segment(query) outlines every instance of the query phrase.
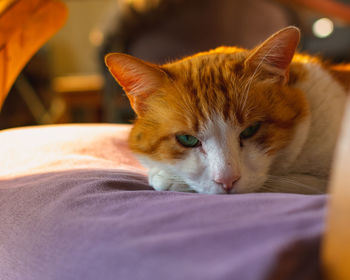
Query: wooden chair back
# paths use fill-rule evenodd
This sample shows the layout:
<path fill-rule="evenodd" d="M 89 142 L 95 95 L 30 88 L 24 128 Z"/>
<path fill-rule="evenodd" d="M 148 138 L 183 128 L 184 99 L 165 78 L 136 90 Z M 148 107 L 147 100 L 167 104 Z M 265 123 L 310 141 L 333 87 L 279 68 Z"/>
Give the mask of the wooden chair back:
<path fill-rule="evenodd" d="M 67 8 L 61 1 L 57 0 L 1 0 L 0 3 L 0 110 L 7 95 L 19 73 L 29 60 L 50 37 L 63 26 L 67 17 Z"/>

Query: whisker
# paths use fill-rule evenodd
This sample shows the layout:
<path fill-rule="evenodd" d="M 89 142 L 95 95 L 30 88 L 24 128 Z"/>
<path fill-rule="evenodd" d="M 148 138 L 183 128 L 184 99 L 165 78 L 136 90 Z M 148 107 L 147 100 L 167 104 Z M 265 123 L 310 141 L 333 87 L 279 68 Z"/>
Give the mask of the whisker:
<path fill-rule="evenodd" d="M 265 183 L 261 188 L 261 190 L 276 192 L 277 191 L 287 192 L 300 193 L 305 193 L 322 194 L 323 192 L 317 188 L 297 181 L 292 179 L 289 177 L 281 176 L 269 175 Z"/>

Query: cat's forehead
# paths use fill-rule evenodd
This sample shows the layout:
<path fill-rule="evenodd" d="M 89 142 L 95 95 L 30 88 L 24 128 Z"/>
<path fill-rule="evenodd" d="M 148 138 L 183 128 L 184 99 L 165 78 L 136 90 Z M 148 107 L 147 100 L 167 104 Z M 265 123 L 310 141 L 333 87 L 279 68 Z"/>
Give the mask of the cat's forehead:
<path fill-rule="evenodd" d="M 164 66 L 172 81 L 168 87 L 164 89 L 164 93 L 161 98 L 167 106 L 163 107 L 166 113 L 160 115 L 176 115 L 176 119 L 184 120 L 185 127 L 192 127 L 194 131 L 200 131 L 202 127 L 206 127 L 208 122 L 219 119 L 233 126 L 244 128 L 256 122 L 265 121 L 272 123 L 283 123 L 293 119 L 297 111 L 294 107 L 299 103 L 299 94 L 280 94 L 283 90 L 279 84 L 270 79 L 262 79 L 245 69 L 244 65 L 247 55 L 246 51 L 238 49 L 232 52 L 213 51 L 195 56 Z"/>
<path fill-rule="evenodd" d="M 202 74 L 197 77 L 199 78 L 205 76 L 205 74 L 214 74 L 208 72 L 213 72 L 217 71 L 222 70 L 233 73 L 237 72 L 237 67 L 242 66 L 244 59 L 247 57 L 248 51 L 239 48 L 231 47 L 221 47 L 214 50 L 207 52 L 199 53 L 193 56 L 187 57 L 181 60 L 175 61 L 177 62 L 167 64 L 162 67 L 169 70 L 173 74 L 178 77 L 179 74 L 183 75 L 194 74 Z"/>
<path fill-rule="evenodd" d="M 202 140 L 214 139 L 219 142 L 226 142 L 228 136 L 231 135 L 239 135 L 241 128 L 236 124 L 239 122 L 232 120 L 225 120 L 218 114 L 214 114 L 209 118 L 205 120 L 204 120 L 198 131 L 198 135 Z"/>
<path fill-rule="evenodd" d="M 247 97 L 248 82 L 244 74 L 243 64 L 247 53 L 243 50 L 234 48 L 227 48 L 231 51 L 225 51 L 217 50 L 194 56 L 165 66 L 165 68 L 172 80 L 176 90 L 173 94 L 176 97 L 169 103 L 178 102 L 183 102 L 187 109 L 189 102 L 191 105 L 191 112 L 196 114 L 192 118 L 196 124 L 195 127 L 204 126 L 208 122 L 218 118 L 218 116 L 225 121 L 229 121 L 237 125 L 243 125 L 247 118 L 251 110 L 251 100 Z M 182 113 L 186 115 L 188 111 Z"/>

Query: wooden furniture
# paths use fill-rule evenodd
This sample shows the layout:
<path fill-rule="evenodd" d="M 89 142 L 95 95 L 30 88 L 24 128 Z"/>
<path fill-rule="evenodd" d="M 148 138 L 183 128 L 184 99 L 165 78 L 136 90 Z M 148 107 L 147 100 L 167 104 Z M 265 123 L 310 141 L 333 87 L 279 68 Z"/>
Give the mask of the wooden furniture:
<path fill-rule="evenodd" d="M 52 87 L 58 98 L 64 102 L 65 110 L 63 120 L 66 122 L 73 122 L 77 121 L 82 122 L 101 122 L 102 94 L 104 83 L 104 78 L 100 75 L 77 75 L 73 76 L 56 77 L 52 83 Z M 74 116 L 77 114 L 81 116 Z"/>
<path fill-rule="evenodd" d="M 0 97 L 0 109 L 11 87 L 21 70 L 32 56 L 64 23 L 67 17 L 67 8 L 61 1 L 57 0 L 1 0 L 0 5 Z"/>
<path fill-rule="evenodd" d="M 327 277 L 327 279 L 336 280 L 346 280 L 350 279 L 350 194 L 350 98 L 348 98 L 346 114 L 344 118 L 342 131 L 337 149 L 331 182 L 331 193 L 329 207 L 329 211 L 327 214 L 327 226 L 323 246 L 323 254 L 324 266 Z"/>

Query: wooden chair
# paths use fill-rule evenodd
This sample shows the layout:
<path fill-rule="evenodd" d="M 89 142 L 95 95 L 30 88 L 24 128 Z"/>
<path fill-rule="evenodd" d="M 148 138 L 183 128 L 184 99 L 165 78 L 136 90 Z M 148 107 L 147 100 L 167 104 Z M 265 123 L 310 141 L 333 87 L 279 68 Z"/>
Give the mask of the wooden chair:
<path fill-rule="evenodd" d="M 64 23 L 67 17 L 67 8 L 61 1 L 57 0 L 1 0 L 0 3 L 0 109 L 10 89 L 21 70 L 32 56 Z"/>

